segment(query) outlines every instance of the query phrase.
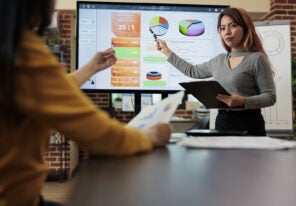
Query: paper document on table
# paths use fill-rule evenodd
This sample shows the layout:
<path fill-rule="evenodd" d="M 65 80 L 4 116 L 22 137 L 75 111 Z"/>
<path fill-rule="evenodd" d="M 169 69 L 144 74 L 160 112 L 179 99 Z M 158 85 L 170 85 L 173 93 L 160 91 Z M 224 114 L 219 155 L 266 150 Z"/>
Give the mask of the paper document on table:
<path fill-rule="evenodd" d="M 296 147 L 296 141 L 292 141 L 280 139 L 273 138 L 265 136 L 264 137 L 252 136 L 222 136 L 218 137 L 192 137 L 186 138 L 178 143 L 179 145 L 188 147 L 203 148 L 235 149 L 287 149 L 291 148 Z"/>
<path fill-rule="evenodd" d="M 182 100 L 184 95 L 184 91 L 180 91 L 180 92 L 174 94 L 164 99 L 160 102 L 154 105 L 143 108 L 140 113 L 127 124 L 127 126 L 134 127 L 141 129 L 148 128 L 161 122 L 165 122 L 168 123 L 175 112 L 179 104 Z"/>

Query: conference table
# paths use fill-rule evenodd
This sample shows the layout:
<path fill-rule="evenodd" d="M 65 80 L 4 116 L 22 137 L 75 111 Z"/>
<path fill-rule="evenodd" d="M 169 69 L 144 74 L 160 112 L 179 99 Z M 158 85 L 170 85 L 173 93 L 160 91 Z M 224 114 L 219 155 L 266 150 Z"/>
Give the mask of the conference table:
<path fill-rule="evenodd" d="M 167 146 L 154 149 L 151 153 L 144 153 L 129 157 L 120 158 L 100 157 L 93 157 L 81 165 L 75 178 L 68 205 L 75 206 L 184 206 L 296 206 L 296 149 L 278 150 L 234 149 L 201 149 L 184 147 L 176 144 L 168 144 Z"/>

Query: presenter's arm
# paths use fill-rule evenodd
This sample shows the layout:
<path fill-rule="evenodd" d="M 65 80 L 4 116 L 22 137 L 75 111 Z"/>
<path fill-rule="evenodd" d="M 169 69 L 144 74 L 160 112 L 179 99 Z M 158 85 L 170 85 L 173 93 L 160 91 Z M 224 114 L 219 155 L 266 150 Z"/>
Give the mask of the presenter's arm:
<path fill-rule="evenodd" d="M 158 38 L 155 40 L 157 43 L 157 49 L 167 56 L 168 58 L 172 53 L 172 52 L 167 45 L 165 41 L 166 40 L 162 40 Z"/>
<path fill-rule="evenodd" d="M 245 98 L 242 96 L 236 93 L 231 92 L 230 95 L 217 94 L 219 95 L 216 98 L 221 101 L 228 105 L 230 107 L 239 107 L 244 108 L 245 102 Z"/>

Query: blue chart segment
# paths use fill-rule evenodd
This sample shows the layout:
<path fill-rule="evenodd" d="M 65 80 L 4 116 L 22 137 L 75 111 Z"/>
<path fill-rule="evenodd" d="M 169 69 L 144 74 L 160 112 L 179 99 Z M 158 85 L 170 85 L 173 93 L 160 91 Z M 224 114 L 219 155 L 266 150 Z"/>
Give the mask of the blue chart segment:
<path fill-rule="evenodd" d="M 179 29 L 180 33 L 186 36 L 199 36 L 203 34 L 205 30 L 205 26 L 203 22 L 199 20 L 189 19 L 185 20 L 182 20 L 179 24 Z"/>
<path fill-rule="evenodd" d="M 150 20 L 149 25 L 149 29 L 151 29 L 155 35 L 156 34 L 157 36 L 161 36 L 165 34 L 166 34 L 167 30 L 168 32 L 169 26 L 169 25 L 166 19 L 162 17 L 158 16 L 154 16 L 156 17 L 152 17 L 154 18 Z"/>

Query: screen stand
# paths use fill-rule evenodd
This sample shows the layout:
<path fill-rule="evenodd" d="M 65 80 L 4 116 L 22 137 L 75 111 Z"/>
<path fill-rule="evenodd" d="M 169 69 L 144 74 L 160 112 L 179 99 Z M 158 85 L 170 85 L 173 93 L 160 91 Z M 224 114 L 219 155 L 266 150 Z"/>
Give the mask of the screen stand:
<path fill-rule="evenodd" d="M 161 96 L 162 99 L 164 99 L 168 97 L 168 93 L 162 93 Z"/>
<path fill-rule="evenodd" d="M 137 92 L 133 95 L 135 95 L 135 109 L 134 107 L 135 115 L 137 115 L 141 110 L 141 93 Z"/>
<path fill-rule="evenodd" d="M 141 110 L 141 92 L 136 92 L 135 94 L 134 92 L 134 96 L 135 100 L 134 98 L 135 103 L 134 107 L 135 115 L 137 115 Z M 168 97 L 168 93 L 162 93 L 161 96 L 162 99 L 164 99 Z"/>

